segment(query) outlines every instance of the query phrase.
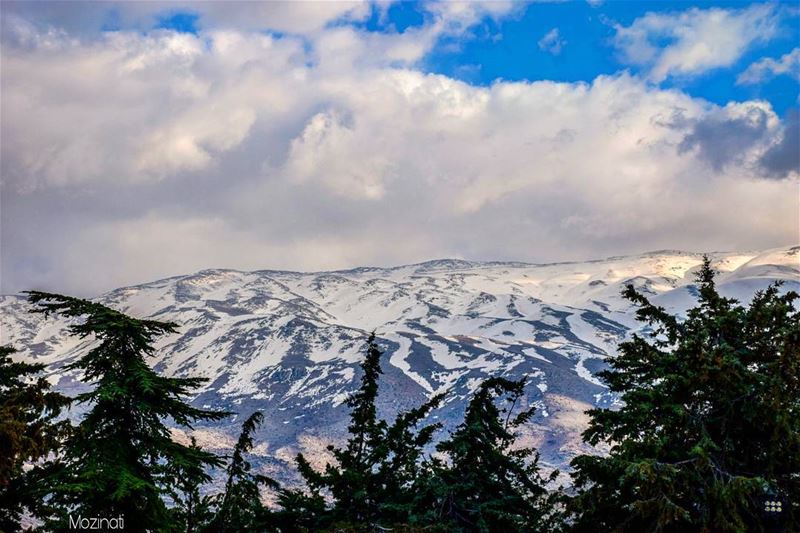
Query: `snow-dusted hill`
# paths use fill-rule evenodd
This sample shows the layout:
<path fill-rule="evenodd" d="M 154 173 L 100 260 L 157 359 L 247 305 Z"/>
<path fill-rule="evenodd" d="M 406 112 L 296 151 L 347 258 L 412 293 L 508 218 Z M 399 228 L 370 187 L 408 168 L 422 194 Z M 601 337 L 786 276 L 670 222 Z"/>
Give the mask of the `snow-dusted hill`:
<path fill-rule="evenodd" d="M 267 416 L 258 449 L 264 468 L 285 476 L 289 462 L 298 450 L 323 460 L 325 444 L 342 437 L 348 414 L 343 402 L 359 381 L 358 364 L 368 332 L 375 330 L 385 351 L 380 405 L 384 416 L 418 404 L 435 392 L 448 391 L 446 404 L 432 416 L 450 428 L 461 419 L 465 400 L 481 380 L 491 375 L 528 378 L 527 400 L 539 408 L 527 438 L 540 447 L 544 461 L 561 466 L 581 447 L 579 436 L 586 422 L 584 410 L 596 405 L 608 405 L 615 400 L 593 375 L 632 328 L 637 328 L 630 305 L 619 296 L 623 285 L 633 283 L 659 304 L 679 312 L 693 305 L 695 291 L 692 282 L 703 257 L 692 253 L 663 251 L 578 263 L 545 264 L 493 263 L 443 260 L 393 268 L 367 268 L 321 273 L 213 270 L 117 289 L 97 299 L 134 316 L 173 321 L 180 325 L 180 333 L 161 340 L 153 365 L 168 375 L 208 377 L 209 382 L 194 401 L 199 405 L 228 409 L 240 414 L 213 427 L 196 428 L 199 444 L 218 449 L 233 444 L 241 418 L 260 408 Z M 81 341 L 65 336 L 66 322 L 31 313 L 23 296 L 0 296 L 0 342 L 20 348 L 22 357 L 47 363 L 51 381 L 67 393 L 81 389 L 80 377 L 60 369 L 87 348 L 92 339 Z M 722 293 L 745 300 L 775 280 L 784 280 L 786 289 L 800 290 L 800 246 L 757 253 L 712 253 Z"/>

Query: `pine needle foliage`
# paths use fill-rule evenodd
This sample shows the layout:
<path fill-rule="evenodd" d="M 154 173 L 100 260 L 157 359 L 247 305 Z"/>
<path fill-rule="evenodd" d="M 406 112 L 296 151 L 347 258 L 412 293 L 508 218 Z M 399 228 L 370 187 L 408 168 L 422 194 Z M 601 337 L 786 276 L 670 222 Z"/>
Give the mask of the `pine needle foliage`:
<path fill-rule="evenodd" d="M 210 480 L 204 464 L 200 461 L 191 460 L 182 464 L 167 465 L 174 470 L 174 475 L 177 482 L 170 492 L 172 503 L 170 510 L 170 521 L 172 529 L 175 533 L 196 533 L 205 532 L 213 519 L 216 506 L 215 496 L 203 494 L 202 487 Z M 192 454 L 198 456 L 204 452 L 197 444 L 196 439 L 192 436 L 189 448 Z"/>
<path fill-rule="evenodd" d="M 800 313 L 797 305 L 798 295 L 791 291 L 781 294 L 778 284 L 756 294 L 748 308 L 719 294 L 708 257 L 697 275 L 699 303 L 681 319 L 654 305 L 629 285 L 623 295 L 638 306 L 637 318 L 650 326 L 651 334 L 636 335 L 620 345 L 618 355 L 610 360 L 611 369 L 600 374 L 612 391 L 620 394 L 623 405 L 618 409 L 594 409 L 584 439 L 592 445 L 603 443 L 611 448 L 605 457 L 580 456 L 573 460 L 575 484 L 579 492 L 569 505 L 576 532 L 702 531 L 725 532 L 800 530 Z M 782 501 L 782 513 L 765 513 L 765 501 Z"/>
<path fill-rule="evenodd" d="M 427 475 L 422 477 L 416 491 L 418 508 L 422 512 L 416 519 L 419 524 L 438 525 L 449 531 L 487 532 L 492 531 L 548 531 L 556 529 L 558 523 L 556 495 L 547 491 L 546 485 L 555 479 L 557 472 L 548 477 L 541 476 L 538 463 L 539 455 L 534 449 L 516 445 L 516 430 L 529 421 L 534 412 L 533 406 L 513 416 L 514 408 L 524 396 L 525 380 L 514 381 L 494 376 L 484 381 L 475 393 L 466 410 L 464 421 L 457 427 L 448 440 L 439 443 L 436 448 L 441 455 L 426 462 Z M 498 398 L 504 406 L 497 407 Z"/>
<path fill-rule="evenodd" d="M 56 465 L 46 461 L 50 453 L 56 451 L 69 429 L 69 422 L 56 420 L 61 412 L 71 402 L 68 398 L 50 389 L 50 383 L 41 375 L 44 365 L 15 362 L 11 357 L 17 350 L 10 346 L 0 346 L 0 531 L 11 533 L 20 529 L 20 521 L 24 512 L 35 516 L 43 512 L 43 496 L 47 489 L 41 478 Z M 24 469 L 26 462 L 35 464 L 34 469 Z"/>
<path fill-rule="evenodd" d="M 251 465 L 245 456 L 254 446 L 253 433 L 263 422 L 263 413 L 255 412 L 243 422 L 241 433 L 227 469 L 227 479 L 224 493 L 220 496 L 219 507 L 208 531 L 223 533 L 231 532 L 242 533 L 264 530 L 269 513 L 261 502 L 260 486 L 278 487 L 273 480 L 265 476 L 253 473 Z"/>
<path fill-rule="evenodd" d="M 198 409 L 188 404 L 185 399 L 206 380 L 199 378 L 171 378 L 158 375 L 147 364 L 145 358 L 153 355 L 155 338 L 177 331 L 174 323 L 137 319 L 95 302 L 56 294 L 32 291 L 28 293 L 30 302 L 37 306 L 36 311 L 75 319 L 69 329 L 71 334 L 80 338 L 92 337 L 97 341 L 90 350 L 65 368 L 81 372 L 84 380 L 94 385 L 91 390 L 78 396 L 77 401 L 88 406 L 89 410 L 63 447 L 64 469 L 52 479 L 52 502 L 63 512 L 49 527 L 62 530 L 67 524 L 67 515 L 90 517 L 123 517 L 126 531 L 157 531 L 170 529 L 170 518 L 164 497 L 175 491 L 180 482 L 177 473 L 182 469 L 220 465 L 222 460 L 210 453 L 183 445 L 173 440 L 165 421 L 188 428 L 196 421 L 214 421 L 228 416 L 224 412 Z"/>
<path fill-rule="evenodd" d="M 335 459 L 335 464 L 328 463 L 323 471 L 315 470 L 301 453 L 297 457 L 297 466 L 310 491 L 283 490 L 280 499 L 283 519 L 298 527 L 316 529 L 331 528 L 349 530 L 374 530 L 400 523 L 408 523 L 413 510 L 413 487 L 419 474 L 419 462 L 425 446 L 430 443 L 438 424 L 433 424 L 417 429 L 421 421 L 441 403 L 443 397 L 438 394 L 419 407 L 399 415 L 392 424 L 378 418 L 376 406 L 382 351 L 378 348 L 374 333 L 367 340 L 367 354 L 361 365 L 362 375 L 359 389 L 347 399 L 346 404 L 351 410 L 348 439 L 344 447 L 328 446 Z M 323 496 L 327 494 L 332 502 L 329 506 Z"/>

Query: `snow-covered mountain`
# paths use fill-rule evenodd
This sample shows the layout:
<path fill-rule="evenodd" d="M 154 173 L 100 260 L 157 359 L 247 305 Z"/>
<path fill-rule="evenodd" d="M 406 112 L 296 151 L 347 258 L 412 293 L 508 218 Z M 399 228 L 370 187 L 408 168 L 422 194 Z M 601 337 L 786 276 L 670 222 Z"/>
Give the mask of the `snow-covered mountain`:
<path fill-rule="evenodd" d="M 293 457 L 299 450 L 323 461 L 327 444 L 343 436 L 348 412 L 343 402 L 359 381 L 358 365 L 368 333 L 375 330 L 385 351 L 380 396 L 383 416 L 417 405 L 436 392 L 447 391 L 446 404 L 431 416 L 450 428 L 460 420 L 467 397 L 489 375 L 528 378 L 527 401 L 538 409 L 526 438 L 541 449 L 544 462 L 561 466 L 581 448 L 580 434 L 586 423 L 585 409 L 616 401 L 594 376 L 617 345 L 637 325 L 630 304 L 619 296 L 623 286 L 631 282 L 660 305 L 679 312 L 692 306 L 696 292 L 692 282 L 703 256 L 679 251 L 661 251 L 634 256 L 576 263 L 538 264 L 441 260 L 393 268 L 369 268 L 317 273 L 261 271 L 210 270 L 115 290 L 97 300 L 132 315 L 179 323 L 180 333 L 160 340 L 153 363 L 158 371 L 175 376 L 202 376 L 210 379 L 195 401 L 197 405 L 226 409 L 239 414 L 226 421 L 194 431 L 200 444 L 220 450 L 233 444 L 242 418 L 259 408 L 267 417 L 256 450 L 265 469 L 286 478 Z M 0 296 L 0 342 L 20 348 L 20 356 L 47 364 L 51 382 L 70 394 L 86 386 L 62 367 L 87 349 L 92 340 L 79 340 L 65 336 L 66 321 L 31 313 L 23 296 Z M 784 280 L 786 289 L 800 290 L 800 246 L 757 253 L 712 253 L 722 294 L 746 300 L 775 280 Z"/>

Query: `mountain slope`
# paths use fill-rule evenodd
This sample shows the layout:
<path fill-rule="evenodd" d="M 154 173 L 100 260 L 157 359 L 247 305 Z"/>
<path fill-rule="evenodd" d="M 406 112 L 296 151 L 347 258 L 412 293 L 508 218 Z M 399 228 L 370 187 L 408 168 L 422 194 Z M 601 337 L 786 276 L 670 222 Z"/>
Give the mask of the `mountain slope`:
<path fill-rule="evenodd" d="M 694 305 L 693 277 L 702 260 L 702 255 L 675 251 L 664 251 L 588 262 L 539 265 L 442 260 L 392 268 L 367 268 L 321 273 L 213 270 L 117 289 L 97 300 L 134 316 L 173 321 L 180 325 L 180 333 L 161 340 L 153 363 L 158 371 L 171 375 L 208 377 L 209 382 L 194 401 L 199 405 L 224 408 L 240 414 L 212 427 L 196 428 L 200 445 L 222 449 L 231 445 L 240 421 L 256 408 L 264 411 L 266 418 L 257 450 L 264 468 L 284 478 L 290 477 L 289 461 L 301 450 L 323 461 L 325 444 L 344 435 L 347 417 L 343 401 L 358 383 L 358 364 L 366 335 L 375 330 L 385 351 L 380 406 L 384 417 L 418 404 L 433 393 L 448 391 L 446 403 L 432 416 L 450 429 L 459 421 L 469 394 L 488 376 L 528 377 L 526 401 L 538 409 L 526 438 L 539 446 L 547 463 L 562 466 L 582 445 L 579 437 L 587 418 L 582 412 L 595 405 L 611 405 L 615 400 L 593 375 L 636 324 L 631 306 L 619 296 L 622 287 L 630 282 L 668 309 L 680 312 Z M 0 298 L 0 342 L 14 344 L 24 357 L 48 364 L 49 379 L 59 388 L 72 394 L 85 387 L 77 376 L 61 368 L 88 348 L 90 341 L 65 337 L 67 322 L 31 314 L 23 296 L 4 296 Z M 784 280 L 786 289 L 800 289 L 800 246 L 757 253 L 712 253 L 721 292 L 745 300 L 775 280 Z"/>

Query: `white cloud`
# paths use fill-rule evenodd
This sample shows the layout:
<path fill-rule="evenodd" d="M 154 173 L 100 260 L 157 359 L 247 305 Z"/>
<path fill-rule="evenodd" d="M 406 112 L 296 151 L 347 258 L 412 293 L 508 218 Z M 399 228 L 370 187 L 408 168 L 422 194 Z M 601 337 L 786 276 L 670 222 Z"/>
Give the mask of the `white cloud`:
<path fill-rule="evenodd" d="M 524 3 L 511 0 L 476 0 L 474 1 L 461 1 L 427 2 L 426 7 L 434 16 L 437 25 L 441 26 L 441 31 L 452 34 L 461 34 L 485 18 L 499 19 L 510 15 L 524 7 Z"/>
<path fill-rule="evenodd" d="M 302 66 L 292 75 L 296 59 L 302 57 L 301 42 L 220 32 L 201 37 L 162 31 L 143 36 L 133 33 L 110 33 L 95 41 L 85 43 L 68 39 L 39 38 L 28 48 L 4 49 L 2 88 L 4 153 L 13 153 L 5 167 L 4 180 L 31 188 L 43 183 L 62 184 L 108 179 L 120 181 L 151 181 L 181 170 L 197 170 L 207 168 L 217 156 L 240 145 L 259 114 L 268 115 L 278 111 L 262 105 L 273 95 L 291 99 L 290 86 L 302 83 Z M 252 69 L 245 66 L 258 57 Z"/>
<path fill-rule="evenodd" d="M 800 48 L 796 48 L 777 59 L 771 58 L 763 58 L 752 64 L 743 72 L 737 77 L 737 84 L 758 84 L 773 78 L 777 76 L 786 75 L 790 76 L 800 81 Z"/>
<path fill-rule="evenodd" d="M 761 4 L 738 10 L 714 8 L 704 9 L 692 8 L 682 12 L 668 13 L 651 12 L 634 20 L 630 26 L 615 25 L 616 33 L 613 43 L 626 63 L 647 67 L 651 81 L 660 82 L 670 76 L 687 77 L 699 75 L 709 70 L 733 65 L 751 46 L 768 41 L 778 33 L 779 16 L 773 4 Z"/>
<path fill-rule="evenodd" d="M 333 193 L 347 197 L 377 199 L 384 195 L 392 164 L 392 158 L 384 152 L 364 153 L 363 139 L 342 114 L 335 110 L 319 113 L 311 117 L 300 135 L 292 140 L 287 162 L 284 169 L 285 176 L 290 180 L 298 182 L 315 181 L 318 185 L 326 187 Z"/>
<path fill-rule="evenodd" d="M 631 75 L 602 76 L 590 83 L 499 83 L 480 88 L 440 75 L 425 74 L 412 67 L 444 23 L 436 17 L 413 33 L 377 35 L 335 26 L 302 38 L 223 29 L 205 30 L 196 36 L 162 31 L 117 33 L 79 39 L 68 33 L 27 27 L 25 36 L 2 48 L 2 291 L 42 287 L 88 294 L 120 285 L 210 267 L 323 269 L 369 264 L 398 264 L 448 255 L 480 259 L 567 260 L 669 247 L 700 250 L 768 247 L 798 241 L 796 181 L 760 179 L 759 162 L 792 139 L 768 105 L 750 101 L 721 108 L 675 90 L 660 90 Z M 741 128 L 742 136 L 717 140 L 713 132 L 725 125 Z M 798 176 L 781 156 L 780 175 Z M 467 25 L 473 14 L 447 14 Z"/>
<path fill-rule="evenodd" d="M 564 47 L 567 43 L 561 36 L 558 28 L 553 28 L 544 35 L 537 43 L 540 49 L 554 55 L 559 55 Z"/>

